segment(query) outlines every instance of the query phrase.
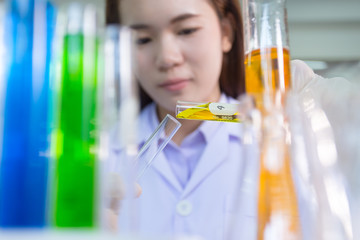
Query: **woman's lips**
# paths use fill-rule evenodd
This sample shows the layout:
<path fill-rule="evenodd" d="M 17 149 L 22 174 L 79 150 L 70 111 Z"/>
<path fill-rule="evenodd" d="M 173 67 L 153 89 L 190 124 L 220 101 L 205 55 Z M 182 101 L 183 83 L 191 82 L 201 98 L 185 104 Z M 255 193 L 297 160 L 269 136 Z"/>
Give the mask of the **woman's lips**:
<path fill-rule="evenodd" d="M 160 83 L 160 88 L 161 87 L 169 91 L 178 91 L 184 88 L 185 88 L 189 81 L 188 79 L 171 79 L 173 80 L 169 80 L 161 84 Z"/>

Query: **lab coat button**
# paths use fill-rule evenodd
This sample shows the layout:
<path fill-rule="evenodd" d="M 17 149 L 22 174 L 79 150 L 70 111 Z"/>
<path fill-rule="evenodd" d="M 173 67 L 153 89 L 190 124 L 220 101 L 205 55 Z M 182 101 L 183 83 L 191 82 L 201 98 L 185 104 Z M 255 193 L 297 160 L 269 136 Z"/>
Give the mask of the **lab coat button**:
<path fill-rule="evenodd" d="M 192 210 L 192 203 L 191 205 L 190 201 L 186 200 L 183 200 L 179 202 L 176 206 L 176 210 L 179 215 L 183 216 L 187 216 L 191 214 Z"/>

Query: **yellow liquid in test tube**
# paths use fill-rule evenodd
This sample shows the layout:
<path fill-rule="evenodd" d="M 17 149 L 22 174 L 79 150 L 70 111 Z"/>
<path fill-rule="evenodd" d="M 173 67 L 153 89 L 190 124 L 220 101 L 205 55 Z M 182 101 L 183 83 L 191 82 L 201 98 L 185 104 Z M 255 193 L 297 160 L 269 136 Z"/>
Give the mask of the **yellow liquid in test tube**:
<path fill-rule="evenodd" d="M 219 121 L 226 122 L 241 122 L 241 116 L 239 113 L 237 104 L 221 103 L 202 103 L 186 102 L 178 101 L 176 108 L 176 117 L 180 119 L 197 120 Z"/>

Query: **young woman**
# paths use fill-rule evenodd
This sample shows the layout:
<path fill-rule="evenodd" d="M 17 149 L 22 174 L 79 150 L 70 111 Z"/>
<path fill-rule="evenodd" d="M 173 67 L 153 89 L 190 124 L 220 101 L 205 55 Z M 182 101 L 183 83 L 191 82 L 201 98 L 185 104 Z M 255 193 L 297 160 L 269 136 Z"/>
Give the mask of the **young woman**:
<path fill-rule="evenodd" d="M 244 92 L 244 61 L 242 25 L 238 0 L 108 0 L 107 23 L 120 23 L 134 29 L 136 66 L 135 75 L 141 89 L 142 110 L 140 118 L 140 130 L 144 138 L 139 140 L 139 144 L 143 143 L 164 117 L 168 114 L 174 115 L 177 100 L 200 102 L 234 102 L 236 97 Z M 256 161 L 258 152 L 255 146 L 243 144 L 241 124 L 215 122 L 185 121 L 177 134 L 158 157 L 151 168 L 141 180 L 142 194 L 136 201 L 140 213 L 139 222 L 140 233 L 160 235 L 197 235 L 205 239 L 228 239 L 230 233 L 236 230 L 237 239 L 256 239 L 256 234 L 258 161 Z"/>

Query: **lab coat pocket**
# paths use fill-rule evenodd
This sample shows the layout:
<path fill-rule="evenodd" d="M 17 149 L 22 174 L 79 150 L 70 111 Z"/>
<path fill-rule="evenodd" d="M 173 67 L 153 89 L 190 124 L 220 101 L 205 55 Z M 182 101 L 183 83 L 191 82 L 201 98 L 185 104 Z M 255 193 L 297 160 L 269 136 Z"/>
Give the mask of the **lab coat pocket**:
<path fill-rule="evenodd" d="M 256 239 L 257 223 L 257 205 L 253 198 L 247 199 L 247 201 L 242 201 L 241 197 L 236 198 L 236 195 L 228 195 L 225 197 L 224 216 L 224 239 L 227 240 L 240 239 L 251 240 Z"/>

